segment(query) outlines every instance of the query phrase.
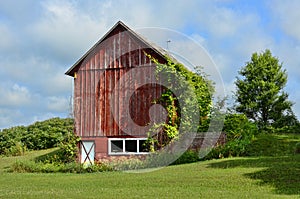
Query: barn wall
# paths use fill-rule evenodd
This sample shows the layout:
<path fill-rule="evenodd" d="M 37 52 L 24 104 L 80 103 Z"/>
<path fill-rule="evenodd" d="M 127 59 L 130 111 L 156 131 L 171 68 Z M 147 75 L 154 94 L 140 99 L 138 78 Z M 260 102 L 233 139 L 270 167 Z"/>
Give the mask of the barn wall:
<path fill-rule="evenodd" d="M 90 141 L 94 142 L 94 151 L 92 151 L 90 152 L 95 154 L 94 159 L 97 160 L 102 159 L 108 157 L 108 138 L 106 137 L 85 137 L 80 140 L 85 141 Z M 81 146 L 80 148 L 81 143 L 81 141 L 78 146 L 79 147 L 78 160 L 80 162 L 82 154 L 87 152 L 84 151 L 81 151 Z M 90 149 L 86 149 L 88 153 L 88 151 Z"/>
<path fill-rule="evenodd" d="M 78 136 L 85 137 L 119 136 L 126 135 L 129 131 L 131 136 L 146 136 L 146 131 L 138 126 L 145 126 L 150 122 L 149 113 L 149 109 L 155 99 L 159 98 L 162 92 L 162 87 L 155 84 L 148 84 L 139 88 L 139 82 L 147 82 L 155 80 L 155 65 L 145 54 L 149 54 L 157 59 L 161 62 L 165 62 L 163 58 L 158 55 L 144 44 L 135 38 L 120 26 L 110 33 L 81 63 L 75 79 L 74 100 L 75 122 L 75 131 Z M 132 125 L 128 117 L 128 111 L 131 118 L 136 125 Z M 131 73 L 133 68 L 138 68 L 138 72 Z"/>

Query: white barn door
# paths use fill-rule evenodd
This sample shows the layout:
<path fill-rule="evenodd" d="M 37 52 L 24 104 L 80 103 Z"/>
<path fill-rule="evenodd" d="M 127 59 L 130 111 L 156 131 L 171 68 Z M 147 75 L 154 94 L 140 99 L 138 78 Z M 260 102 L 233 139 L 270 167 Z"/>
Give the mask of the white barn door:
<path fill-rule="evenodd" d="M 94 164 L 95 152 L 95 145 L 94 141 L 81 141 L 81 148 L 80 146 L 81 152 L 81 163 L 85 165 L 85 166 L 89 166 Z"/>

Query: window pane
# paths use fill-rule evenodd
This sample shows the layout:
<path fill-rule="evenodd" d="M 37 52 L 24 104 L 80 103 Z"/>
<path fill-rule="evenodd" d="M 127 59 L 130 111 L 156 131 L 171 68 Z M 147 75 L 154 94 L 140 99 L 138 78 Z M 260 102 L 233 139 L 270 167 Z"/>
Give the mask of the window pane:
<path fill-rule="evenodd" d="M 137 140 L 125 140 L 125 148 L 126 152 L 137 152 Z"/>
<path fill-rule="evenodd" d="M 111 140 L 111 152 L 117 153 L 118 152 L 123 152 L 123 140 Z"/>
<path fill-rule="evenodd" d="M 139 140 L 139 152 L 149 152 L 148 147 L 146 145 L 146 140 Z"/>

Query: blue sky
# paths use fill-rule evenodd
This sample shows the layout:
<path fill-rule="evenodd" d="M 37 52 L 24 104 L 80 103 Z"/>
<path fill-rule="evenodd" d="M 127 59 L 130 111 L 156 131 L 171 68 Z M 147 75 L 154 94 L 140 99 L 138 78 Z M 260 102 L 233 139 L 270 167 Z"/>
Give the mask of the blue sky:
<path fill-rule="evenodd" d="M 222 77 L 226 92 L 229 97 L 234 89 L 234 82 L 238 70 L 249 60 L 253 52 L 261 52 L 268 48 L 283 64 L 283 68 L 286 69 L 289 77 L 287 86 L 285 90 L 289 93 L 291 101 L 295 102 L 294 111 L 299 118 L 300 114 L 300 55 L 300 11 L 300 0 L 276 1 L 203 0 L 161 1 L 133 1 L 107 0 L 103 1 L 47 0 L 43 1 L 27 0 L 1 0 L 0 5 L 0 76 L 1 80 L 0 89 L 0 129 L 18 125 L 26 125 L 38 120 L 42 120 L 52 117 L 67 117 L 69 113 L 69 104 L 72 93 L 72 78 L 65 76 L 64 72 L 71 66 L 99 39 L 120 19 L 132 29 L 138 29 L 144 27 L 158 27 L 171 29 L 182 33 L 193 39 L 206 49 L 216 64 L 216 66 Z M 176 45 L 176 41 L 170 42 L 170 48 Z"/>

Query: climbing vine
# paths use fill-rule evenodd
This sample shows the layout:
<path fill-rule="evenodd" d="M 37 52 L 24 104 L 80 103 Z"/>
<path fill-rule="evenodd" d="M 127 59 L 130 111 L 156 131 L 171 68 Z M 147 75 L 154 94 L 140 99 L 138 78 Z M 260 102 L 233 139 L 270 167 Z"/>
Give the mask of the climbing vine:
<path fill-rule="evenodd" d="M 163 77 L 164 84 L 168 84 L 168 88 L 164 88 L 163 94 L 154 102 L 161 104 L 167 112 L 167 121 L 153 126 L 148 134 L 148 144 L 150 144 L 150 150 L 155 151 L 162 148 L 178 138 L 179 133 L 192 132 L 198 132 L 207 130 L 209 122 L 208 121 L 209 115 L 212 105 L 212 94 L 214 90 L 213 82 L 208 79 L 201 67 L 195 67 L 195 72 L 190 71 L 180 63 L 173 61 L 170 57 L 166 57 L 167 63 L 163 65 L 149 55 L 146 56 L 153 60 L 156 65 L 156 76 L 159 80 Z M 196 116 L 198 121 L 195 129 L 191 123 L 191 118 L 195 118 Z M 189 117 L 181 117 L 184 115 Z"/>

